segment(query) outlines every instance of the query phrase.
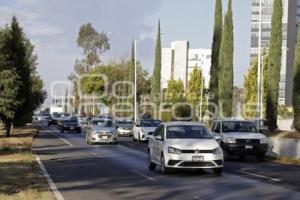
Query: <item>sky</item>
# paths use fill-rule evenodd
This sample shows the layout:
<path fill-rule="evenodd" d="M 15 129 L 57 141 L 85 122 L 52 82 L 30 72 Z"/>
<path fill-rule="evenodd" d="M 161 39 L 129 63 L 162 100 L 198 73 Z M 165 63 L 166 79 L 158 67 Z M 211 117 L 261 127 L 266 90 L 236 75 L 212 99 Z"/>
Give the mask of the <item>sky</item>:
<path fill-rule="evenodd" d="M 189 40 L 191 48 L 211 48 L 214 13 L 214 0 L 100 0 L 0 0 L 0 28 L 9 23 L 13 14 L 17 17 L 26 35 L 35 47 L 35 52 L 38 56 L 38 71 L 45 83 L 45 89 L 49 92 L 52 81 L 62 81 L 67 80 L 68 75 L 73 71 L 75 60 L 82 58 L 83 54 L 82 49 L 77 47 L 76 40 L 80 26 L 90 21 L 97 31 L 109 33 L 108 37 L 110 38 L 111 50 L 103 55 L 103 62 L 107 61 L 130 56 L 131 41 L 132 37 L 138 39 L 137 48 L 137 54 L 138 58 L 151 75 L 153 68 L 156 33 L 158 20 L 160 19 L 162 32 L 162 47 L 169 47 L 171 42 L 175 40 Z M 233 0 L 234 34 L 234 84 L 240 87 L 243 85 L 244 74 L 249 66 L 250 60 L 250 44 L 251 0 Z M 227 1 L 223 0 L 223 11 L 226 12 L 226 5 Z"/>

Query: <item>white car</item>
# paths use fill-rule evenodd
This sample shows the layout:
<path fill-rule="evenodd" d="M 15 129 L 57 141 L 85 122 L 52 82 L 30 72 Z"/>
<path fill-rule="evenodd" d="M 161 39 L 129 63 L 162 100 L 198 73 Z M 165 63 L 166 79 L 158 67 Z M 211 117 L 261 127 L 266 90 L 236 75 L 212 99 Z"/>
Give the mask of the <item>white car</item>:
<path fill-rule="evenodd" d="M 140 142 L 144 141 L 148 141 L 151 136 L 152 138 L 152 135 L 157 126 L 162 122 L 160 120 L 148 119 L 142 119 L 142 120 L 136 123 L 133 128 L 133 139 L 134 143 L 136 141 Z"/>
<path fill-rule="evenodd" d="M 186 168 L 197 169 L 212 169 L 214 174 L 221 175 L 223 167 L 223 152 L 212 133 L 202 124 L 193 122 L 169 122 L 160 124 L 154 132 L 153 137 L 149 140 L 148 149 L 148 166 L 150 170 L 154 170 L 158 164 L 161 168 L 162 173 L 166 174 L 172 168 L 182 169 Z"/>
<path fill-rule="evenodd" d="M 257 129 L 255 125 L 252 121 L 233 119 L 222 119 L 213 121 L 212 132 L 217 135 L 221 138 L 220 145 L 223 149 L 225 160 L 230 159 L 230 155 L 236 155 L 242 160 L 248 155 L 252 155 L 256 156 L 259 161 L 263 161 L 265 159 L 265 155 L 268 149 L 267 139 L 265 135 L 261 134 Z"/>
<path fill-rule="evenodd" d="M 108 119 L 98 119 L 96 118 L 92 120 L 86 131 L 86 143 L 89 144 L 100 143 L 104 143 L 117 144 L 118 142 L 118 136 L 117 131 L 114 125 L 113 124 L 112 120 Z"/>
<path fill-rule="evenodd" d="M 120 119 L 118 120 L 116 120 L 115 123 L 117 130 L 118 134 L 121 136 L 129 136 L 133 135 L 133 124 L 132 120 Z"/>

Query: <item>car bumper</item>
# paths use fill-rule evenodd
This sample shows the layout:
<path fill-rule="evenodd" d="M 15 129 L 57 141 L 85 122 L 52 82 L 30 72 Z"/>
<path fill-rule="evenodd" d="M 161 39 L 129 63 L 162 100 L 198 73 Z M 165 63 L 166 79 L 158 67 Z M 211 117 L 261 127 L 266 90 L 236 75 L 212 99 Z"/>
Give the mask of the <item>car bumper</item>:
<path fill-rule="evenodd" d="M 92 142 L 95 143 L 111 143 L 118 142 L 118 138 L 116 137 L 110 137 L 106 139 L 102 137 L 104 136 L 92 136 L 91 139 Z"/>
<path fill-rule="evenodd" d="M 172 168 L 185 169 L 205 169 L 218 168 L 222 168 L 223 166 L 223 153 L 218 154 L 214 154 L 208 153 L 210 154 L 166 154 L 165 158 L 166 162 L 166 167 Z M 203 157 L 203 160 L 199 161 L 196 161 L 192 158 L 196 156 L 197 157 Z"/>
<path fill-rule="evenodd" d="M 224 144 L 220 146 L 222 147 L 222 149 L 231 154 L 238 155 L 251 155 L 260 154 L 264 154 L 266 153 L 268 149 L 268 145 L 266 144 L 257 144 L 253 145 L 249 144 L 250 145 L 231 144 Z"/>
<path fill-rule="evenodd" d="M 119 131 L 118 129 L 118 134 L 121 135 L 125 135 L 123 136 L 129 135 L 133 135 L 133 131 L 129 130 L 124 131 L 124 130 Z"/>
<path fill-rule="evenodd" d="M 70 127 L 63 127 L 62 130 L 64 131 L 68 131 L 72 132 L 72 131 L 76 132 L 80 132 L 81 130 L 81 128 L 79 127 L 72 128 Z"/>

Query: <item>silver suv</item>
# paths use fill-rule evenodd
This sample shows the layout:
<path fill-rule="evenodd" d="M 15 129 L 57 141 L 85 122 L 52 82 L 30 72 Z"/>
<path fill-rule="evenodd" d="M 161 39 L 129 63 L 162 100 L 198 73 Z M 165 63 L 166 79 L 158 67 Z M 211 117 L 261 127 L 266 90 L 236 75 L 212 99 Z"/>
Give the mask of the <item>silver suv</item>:
<path fill-rule="evenodd" d="M 242 120 L 224 119 L 219 120 L 214 120 L 211 131 L 216 135 L 219 135 L 221 139 L 220 141 L 220 145 L 223 150 L 224 154 L 224 159 L 227 160 L 233 155 L 239 156 L 240 159 L 244 159 L 248 155 L 255 155 L 258 160 L 262 162 L 265 158 L 265 155 L 268 149 L 267 139 L 264 135 L 259 133 L 255 125 L 252 121 Z"/>

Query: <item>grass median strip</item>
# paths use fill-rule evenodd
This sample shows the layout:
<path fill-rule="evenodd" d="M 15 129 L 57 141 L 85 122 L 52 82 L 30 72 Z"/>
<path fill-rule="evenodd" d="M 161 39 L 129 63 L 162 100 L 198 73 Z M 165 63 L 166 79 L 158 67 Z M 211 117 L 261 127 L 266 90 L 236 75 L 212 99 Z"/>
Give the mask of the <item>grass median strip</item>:
<path fill-rule="evenodd" d="M 54 197 L 51 192 L 47 182 L 43 176 L 41 171 L 37 162 L 34 154 L 32 154 L 31 149 L 33 137 L 36 133 L 36 129 L 30 126 L 25 126 L 27 127 L 13 129 L 14 130 L 10 138 L 5 138 L 5 135 L 4 131 L 0 131 L 0 199 L 11 200 L 54 200 Z"/>

